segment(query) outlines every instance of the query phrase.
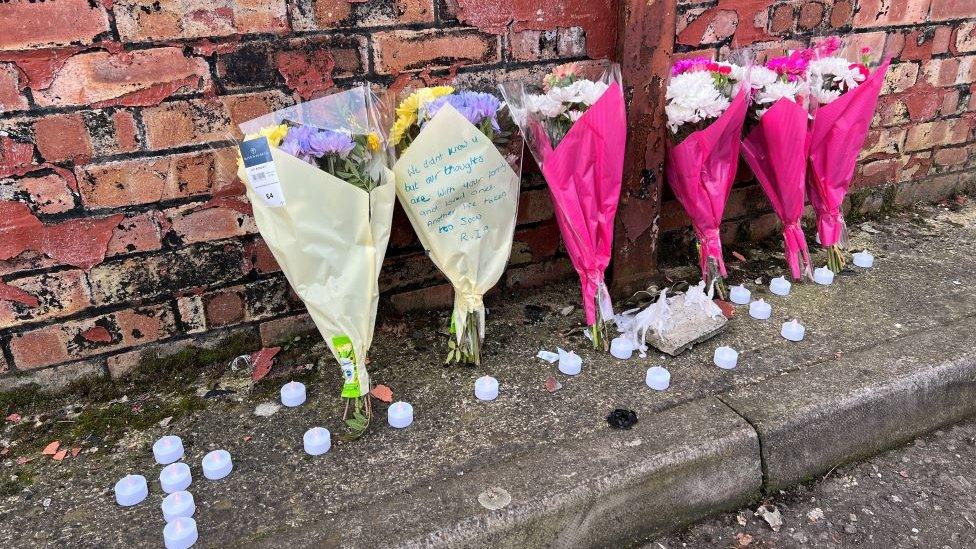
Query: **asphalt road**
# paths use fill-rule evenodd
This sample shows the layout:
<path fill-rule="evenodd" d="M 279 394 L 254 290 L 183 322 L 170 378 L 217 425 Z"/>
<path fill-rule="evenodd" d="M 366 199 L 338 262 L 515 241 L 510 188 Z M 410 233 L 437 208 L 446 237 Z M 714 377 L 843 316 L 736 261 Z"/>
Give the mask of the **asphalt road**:
<path fill-rule="evenodd" d="M 838 467 L 824 478 L 778 494 L 762 503 L 706 520 L 687 529 L 645 544 L 644 549 L 707 548 L 893 548 L 960 549 L 976 548 L 976 418 L 933 432 L 905 446 L 875 457 L 865 462 Z M 756 511 L 765 511 L 774 523 L 777 511 L 783 524 L 775 531 Z"/>

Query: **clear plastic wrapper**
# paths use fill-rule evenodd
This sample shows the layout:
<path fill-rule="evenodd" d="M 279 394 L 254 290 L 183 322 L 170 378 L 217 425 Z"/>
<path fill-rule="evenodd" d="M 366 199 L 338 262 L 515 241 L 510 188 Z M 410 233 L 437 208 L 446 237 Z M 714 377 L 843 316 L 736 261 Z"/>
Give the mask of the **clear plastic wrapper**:
<path fill-rule="evenodd" d="M 587 334 L 596 349 L 609 350 L 607 324 L 614 319 L 613 307 L 605 281 L 605 270 L 610 262 L 615 218 L 621 190 L 627 123 L 620 68 L 614 63 L 571 64 L 558 67 L 537 86 L 527 86 L 523 81 L 504 84 L 500 88 L 547 182 L 553 200 L 558 224 L 570 258 L 581 280 L 584 310 L 589 327 Z"/>

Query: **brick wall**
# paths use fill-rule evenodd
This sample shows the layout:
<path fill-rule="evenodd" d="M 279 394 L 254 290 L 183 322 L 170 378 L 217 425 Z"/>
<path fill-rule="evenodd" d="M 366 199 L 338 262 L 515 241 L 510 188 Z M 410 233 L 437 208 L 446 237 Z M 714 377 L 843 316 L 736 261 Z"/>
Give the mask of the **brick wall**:
<path fill-rule="evenodd" d="M 807 46 L 812 37 L 830 34 L 851 35 L 852 39 L 894 58 L 853 185 L 853 207 L 867 213 L 887 206 L 942 199 L 959 191 L 976 187 L 976 25 L 976 0 L 819 0 L 809 1 L 739 0 L 696 1 L 678 0 L 675 56 L 726 53 L 733 47 L 750 44 L 779 53 L 784 49 Z M 726 210 L 723 240 L 764 237 L 777 229 L 777 220 L 744 164 L 740 164 L 740 181 L 734 188 Z M 679 204 L 666 193 L 662 211 L 662 231 L 673 231 L 688 224 Z"/>
<path fill-rule="evenodd" d="M 0 252 L 0 379 L 62 381 L 93 372 L 121 373 L 132 367 L 145 349 L 172 350 L 192 340 L 213 341 L 231 331 L 247 330 L 269 343 L 310 324 L 258 233 L 236 172 L 236 124 L 287 105 L 366 81 L 381 89 L 457 79 L 462 86 L 493 87 L 498 78 L 536 78 L 557 62 L 612 55 L 617 11 L 613 0 L 559 0 L 541 8 L 534 3 L 491 0 L 7 0 L 0 2 L 0 130 Z M 533 285 L 570 275 L 546 191 L 537 176 L 526 181 L 511 265 L 502 285 Z M 399 211 L 381 286 L 394 305 L 404 309 L 449 303 L 450 291 L 417 242 L 406 218 Z"/>
<path fill-rule="evenodd" d="M 237 123 L 287 105 L 368 80 L 379 89 L 456 80 L 463 86 L 490 87 L 500 79 L 536 78 L 557 61 L 614 56 L 619 15 L 617 0 L 272 0 L 4 0 L 0 5 L 0 140 L 0 382 L 36 378 L 52 384 L 96 372 L 123 373 L 148 349 L 171 350 L 192 341 L 212 341 L 231 331 L 250 331 L 267 344 L 309 323 L 257 232 L 236 171 L 232 141 Z M 860 188 L 894 186 L 899 200 L 939 198 L 972 181 L 976 111 L 976 4 L 968 0 L 774 2 L 769 0 L 677 1 L 677 55 L 755 42 L 777 47 L 805 44 L 812 35 L 848 31 L 897 57 L 857 180 Z M 501 287 L 532 286 L 573 275 L 561 247 L 547 192 L 529 165 L 524 185 L 512 261 Z M 381 285 L 390 304 L 405 309 L 448 304 L 451 290 L 420 249 L 402 212 L 398 212 Z M 729 203 L 727 236 L 767 234 L 774 226 L 766 206 L 744 179 Z M 673 230 L 687 223 L 673 201 L 664 203 L 661 229 Z"/>

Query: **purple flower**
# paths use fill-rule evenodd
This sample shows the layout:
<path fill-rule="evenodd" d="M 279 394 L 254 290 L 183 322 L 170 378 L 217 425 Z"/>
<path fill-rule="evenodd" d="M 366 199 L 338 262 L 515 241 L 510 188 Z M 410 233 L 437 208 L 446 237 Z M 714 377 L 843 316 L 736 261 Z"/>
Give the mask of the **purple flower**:
<path fill-rule="evenodd" d="M 492 128 L 496 131 L 500 130 L 497 118 L 497 113 L 501 106 L 500 101 L 492 94 L 468 91 L 442 96 L 429 103 L 426 108 L 428 118 L 432 118 L 445 104 L 449 104 L 474 125 L 478 126 L 485 120 L 490 120 Z"/>
<path fill-rule="evenodd" d="M 319 129 L 309 126 L 298 126 L 290 129 L 283 141 L 280 149 L 309 163 L 314 158 L 319 158 L 328 154 L 335 154 L 341 157 L 346 157 L 355 146 L 351 136 L 346 133 L 323 129 Z"/>

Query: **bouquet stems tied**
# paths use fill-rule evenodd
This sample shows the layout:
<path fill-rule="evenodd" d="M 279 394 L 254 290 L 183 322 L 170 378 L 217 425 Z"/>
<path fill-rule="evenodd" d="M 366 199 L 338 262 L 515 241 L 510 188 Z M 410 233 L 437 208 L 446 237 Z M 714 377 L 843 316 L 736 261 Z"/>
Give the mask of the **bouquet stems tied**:
<path fill-rule="evenodd" d="M 368 393 L 359 397 L 347 398 L 343 398 L 345 402 L 345 409 L 343 417 L 345 423 L 349 431 L 339 436 L 342 441 L 351 441 L 359 439 L 365 434 L 368 429 L 372 416 L 371 395 Z M 352 408 L 352 412 L 350 415 L 350 408 Z"/>
<path fill-rule="evenodd" d="M 715 292 L 717 297 L 722 300 L 728 300 L 728 287 L 724 277 L 721 275 L 718 263 L 713 257 L 709 257 L 707 262 L 708 264 L 708 270 L 705 282 L 706 282 L 706 287 L 714 285 Z"/>
<path fill-rule="evenodd" d="M 827 267 L 836 274 L 841 272 L 845 268 L 848 260 L 846 252 L 839 244 L 835 244 L 827 248 Z"/>
<path fill-rule="evenodd" d="M 460 343 L 458 343 L 458 328 L 457 317 L 453 314 L 450 331 L 449 349 L 445 364 L 464 364 L 478 366 L 481 362 L 481 338 L 476 314 L 472 313 L 467 315 L 466 319 L 460 327 Z"/>
<path fill-rule="evenodd" d="M 597 307 L 597 318 L 595 323 L 587 328 L 592 342 L 594 350 L 605 352 L 609 352 L 609 343 L 610 339 L 608 333 L 607 325 L 611 319 L 604 319 L 599 307 Z"/>

